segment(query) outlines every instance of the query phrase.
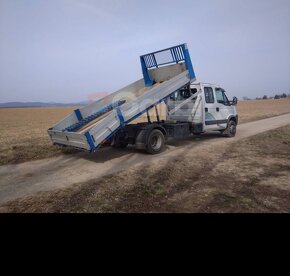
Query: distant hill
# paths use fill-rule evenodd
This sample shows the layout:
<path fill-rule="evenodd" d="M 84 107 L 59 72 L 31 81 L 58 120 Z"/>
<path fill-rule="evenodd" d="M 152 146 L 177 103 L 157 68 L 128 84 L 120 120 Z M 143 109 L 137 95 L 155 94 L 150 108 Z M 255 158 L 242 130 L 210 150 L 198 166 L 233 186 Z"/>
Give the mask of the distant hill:
<path fill-rule="evenodd" d="M 19 107 L 23 108 L 28 107 L 53 107 L 78 106 L 83 106 L 88 104 L 87 100 L 83 102 L 75 103 L 63 103 L 47 102 L 49 103 L 41 102 L 12 102 L 0 103 L 0 108 L 12 108 Z"/>

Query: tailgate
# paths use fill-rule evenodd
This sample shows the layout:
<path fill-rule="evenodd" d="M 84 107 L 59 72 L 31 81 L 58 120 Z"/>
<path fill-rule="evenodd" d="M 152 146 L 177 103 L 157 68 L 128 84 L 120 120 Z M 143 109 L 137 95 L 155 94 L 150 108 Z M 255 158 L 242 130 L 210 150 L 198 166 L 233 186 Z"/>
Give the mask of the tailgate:
<path fill-rule="evenodd" d="M 87 139 L 85 135 L 83 134 L 71 132 L 66 132 L 50 129 L 49 128 L 48 132 L 50 136 L 52 141 L 54 144 L 70 146 L 86 150 L 90 150 L 91 149 Z"/>

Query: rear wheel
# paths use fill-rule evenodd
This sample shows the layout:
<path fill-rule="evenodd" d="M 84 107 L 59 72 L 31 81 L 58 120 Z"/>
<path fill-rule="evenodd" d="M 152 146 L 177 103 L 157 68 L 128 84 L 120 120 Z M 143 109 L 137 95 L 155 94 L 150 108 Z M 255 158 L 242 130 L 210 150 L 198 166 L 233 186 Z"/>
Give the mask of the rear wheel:
<path fill-rule="evenodd" d="M 163 151 L 165 147 L 165 138 L 162 132 L 158 129 L 153 129 L 148 136 L 146 143 L 146 149 L 148 153 L 153 154 L 157 154 Z"/>
<path fill-rule="evenodd" d="M 236 133 L 236 126 L 237 126 L 235 121 L 231 120 L 232 121 L 229 121 L 227 128 L 221 133 L 226 137 L 234 137 Z"/>

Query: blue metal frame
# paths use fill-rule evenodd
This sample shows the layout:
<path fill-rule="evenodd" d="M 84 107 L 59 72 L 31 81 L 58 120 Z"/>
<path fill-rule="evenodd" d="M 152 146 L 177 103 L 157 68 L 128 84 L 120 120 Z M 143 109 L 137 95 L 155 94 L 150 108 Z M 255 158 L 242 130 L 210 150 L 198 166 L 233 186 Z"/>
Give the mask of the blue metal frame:
<path fill-rule="evenodd" d="M 74 110 L 74 112 L 78 120 L 81 121 L 83 118 L 81 113 L 79 109 L 75 109 L 77 110 Z"/>
<path fill-rule="evenodd" d="M 121 108 L 116 108 L 117 113 L 120 123 L 121 126 L 123 127 L 125 125 L 125 121 L 122 113 L 120 109 Z"/>
<path fill-rule="evenodd" d="M 93 140 L 91 135 L 89 131 L 85 133 L 85 135 L 90 146 L 90 151 L 94 151 L 96 148 Z"/>
<path fill-rule="evenodd" d="M 149 73 L 149 69 L 152 68 L 157 68 L 160 66 L 169 64 L 176 63 L 176 64 L 182 61 L 184 61 L 187 71 L 188 69 L 189 75 L 191 80 L 195 79 L 195 75 L 192 64 L 188 49 L 186 42 L 185 44 L 183 44 L 168 48 L 140 56 L 140 60 L 142 69 L 145 86 L 152 86 L 154 82 L 150 77 Z M 156 54 L 166 51 L 170 51 L 171 53 L 172 59 L 167 62 L 162 63 L 158 63 L 156 60 Z"/>
<path fill-rule="evenodd" d="M 151 79 L 148 72 L 147 67 L 145 62 L 144 57 L 141 56 L 140 58 L 141 64 L 143 75 L 144 80 L 145 82 L 145 86 L 149 86 L 153 85 L 154 82 Z"/>
<path fill-rule="evenodd" d="M 188 44 L 183 44 L 183 46 L 182 46 L 184 54 L 186 67 L 189 72 L 189 75 L 191 80 L 195 79 L 195 75 L 192 64 L 189 52 L 187 45 Z"/>

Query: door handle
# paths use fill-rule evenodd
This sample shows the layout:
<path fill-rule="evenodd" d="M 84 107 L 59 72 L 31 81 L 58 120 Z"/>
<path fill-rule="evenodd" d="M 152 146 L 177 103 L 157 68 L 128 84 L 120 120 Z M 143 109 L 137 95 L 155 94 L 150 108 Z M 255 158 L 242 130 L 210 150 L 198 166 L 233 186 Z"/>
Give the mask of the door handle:
<path fill-rule="evenodd" d="M 216 111 L 219 112 L 219 107 L 216 107 Z"/>

